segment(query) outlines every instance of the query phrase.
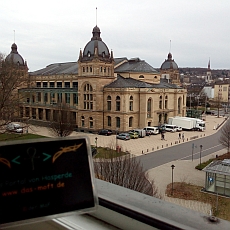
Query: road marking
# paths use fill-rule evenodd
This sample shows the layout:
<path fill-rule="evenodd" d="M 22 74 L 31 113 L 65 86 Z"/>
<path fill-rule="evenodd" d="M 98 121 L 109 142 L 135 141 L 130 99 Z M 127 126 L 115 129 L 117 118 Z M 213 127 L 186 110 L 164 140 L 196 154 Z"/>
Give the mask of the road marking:
<path fill-rule="evenodd" d="M 215 148 L 222 145 L 223 144 L 219 144 L 219 145 L 214 146 L 210 148 L 203 150 L 201 151 L 204 152 L 211 149 Z M 192 154 L 189 155 L 184 157 L 183 157 L 177 160 L 182 160 L 191 156 L 192 156 Z M 193 156 L 198 155 L 196 154 L 200 154 L 200 151 L 199 151 L 195 153 L 193 153 Z"/>

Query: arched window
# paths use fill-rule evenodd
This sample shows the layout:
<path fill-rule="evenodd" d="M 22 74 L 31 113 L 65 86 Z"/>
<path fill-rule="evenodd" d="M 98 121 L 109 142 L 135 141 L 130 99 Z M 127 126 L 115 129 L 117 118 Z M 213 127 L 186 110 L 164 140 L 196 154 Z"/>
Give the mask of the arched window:
<path fill-rule="evenodd" d="M 86 84 L 84 87 L 84 109 L 89 110 L 93 110 L 93 95 L 92 93 L 93 89 L 91 85 L 90 84 Z"/>
<path fill-rule="evenodd" d="M 92 67 L 90 67 L 90 72 L 92 72 Z"/>
<path fill-rule="evenodd" d="M 85 72 L 85 67 L 82 68 L 83 72 Z"/>
<path fill-rule="evenodd" d="M 159 109 L 162 109 L 162 96 L 160 96 L 159 99 Z"/>
<path fill-rule="evenodd" d="M 111 111 L 111 96 L 107 96 L 107 110 L 110 111 Z"/>
<path fill-rule="evenodd" d="M 129 127 L 132 127 L 133 125 L 133 117 L 129 117 Z"/>
<path fill-rule="evenodd" d="M 120 128 L 120 117 L 116 117 L 116 128 Z"/>
<path fill-rule="evenodd" d="M 89 119 L 89 127 L 92 128 L 93 128 L 93 118 L 91 116 Z"/>
<path fill-rule="evenodd" d="M 151 117 L 151 108 L 152 100 L 150 97 L 147 102 L 147 116 L 148 118 Z"/>
<path fill-rule="evenodd" d="M 116 111 L 120 111 L 120 97 L 118 95 L 116 98 Z"/>
<path fill-rule="evenodd" d="M 84 116 L 81 116 L 81 126 L 84 127 L 85 125 L 85 120 Z"/>
<path fill-rule="evenodd" d="M 179 97 L 178 100 L 178 114 L 181 114 L 181 97 Z"/>
<path fill-rule="evenodd" d="M 88 65 L 87 67 L 87 73 L 88 71 Z"/>
<path fill-rule="evenodd" d="M 110 128 L 111 126 L 111 116 L 108 116 L 107 119 L 107 124 Z"/>
<path fill-rule="evenodd" d="M 129 105 L 129 110 L 132 111 L 133 111 L 133 96 L 130 96 Z"/>
<path fill-rule="evenodd" d="M 168 109 L 168 96 L 166 94 L 165 99 L 165 109 Z"/>

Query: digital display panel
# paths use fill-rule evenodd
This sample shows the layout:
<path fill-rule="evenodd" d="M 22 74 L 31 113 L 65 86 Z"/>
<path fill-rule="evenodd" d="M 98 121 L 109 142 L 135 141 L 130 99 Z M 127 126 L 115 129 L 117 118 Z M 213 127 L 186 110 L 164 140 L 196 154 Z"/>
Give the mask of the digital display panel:
<path fill-rule="evenodd" d="M 46 217 L 59 217 L 69 212 L 82 211 L 82 212 L 94 209 L 97 203 L 97 198 L 95 193 L 94 178 L 92 170 L 92 162 L 91 149 L 87 138 L 50 138 L 25 141 L 15 141 L 0 143 L 0 227 L 6 224 L 30 219 Z"/>

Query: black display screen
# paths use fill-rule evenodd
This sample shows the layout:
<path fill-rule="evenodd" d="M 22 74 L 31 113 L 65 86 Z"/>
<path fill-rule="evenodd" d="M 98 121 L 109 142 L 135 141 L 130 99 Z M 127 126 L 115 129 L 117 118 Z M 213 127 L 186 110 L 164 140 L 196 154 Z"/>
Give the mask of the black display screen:
<path fill-rule="evenodd" d="M 31 141 L 26 141 L 19 143 L 13 142 L 0 145 L 0 224 L 4 224 L 19 221 L 41 217 L 56 215 L 64 213 L 88 209 L 95 207 L 96 203 L 95 193 L 92 178 L 92 164 L 89 151 L 89 146 L 85 138 L 76 139 L 70 138 L 64 138 L 56 139 L 49 138 L 45 139 L 39 139 Z"/>

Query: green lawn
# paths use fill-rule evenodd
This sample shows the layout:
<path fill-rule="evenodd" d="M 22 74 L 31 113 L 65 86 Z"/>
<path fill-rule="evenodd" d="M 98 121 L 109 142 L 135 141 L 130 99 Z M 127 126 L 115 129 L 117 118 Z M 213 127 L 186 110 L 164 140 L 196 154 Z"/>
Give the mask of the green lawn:
<path fill-rule="evenodd" d="M 96 156 L 94 157 L 97 158 L 113 158 L 118 157 L 124 155 L 128 154 L 127 153 L 120 151 L 122 152 L 117 152 L 117 151 L 112 149 L 100 147 L 97 147 L 97 152 L 98 152 Z"/>
<path fill-rule="evenodd" d="M 3 133 L 5 134 L 0 134 L 0 141 L 6 141 L 21 140 L 30 139 L 43 138 L 47 138 L 44 136 L 33 134 L 24 134 L 8 133 Z"/>

